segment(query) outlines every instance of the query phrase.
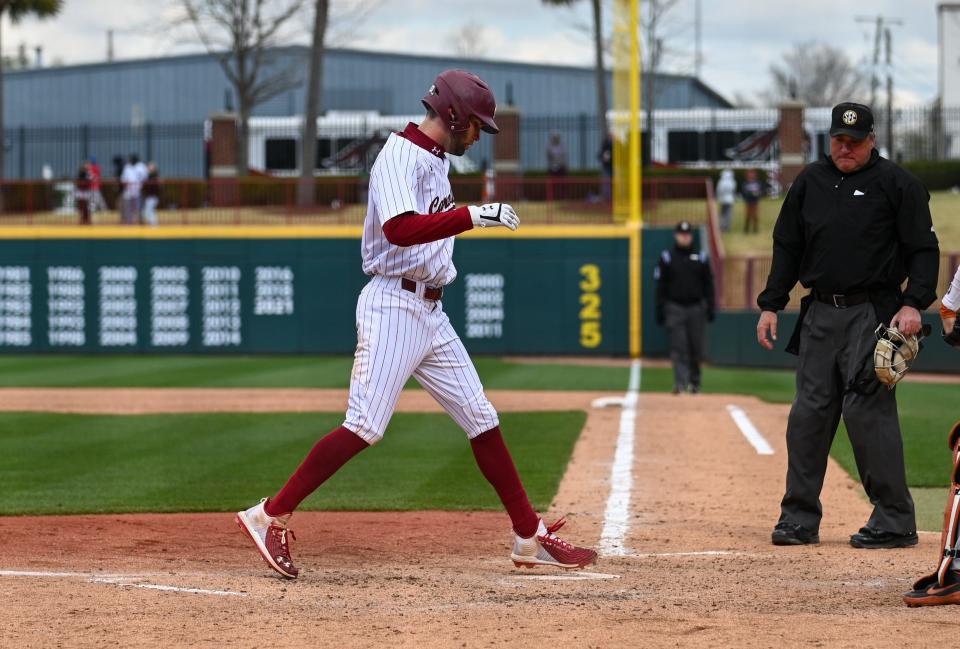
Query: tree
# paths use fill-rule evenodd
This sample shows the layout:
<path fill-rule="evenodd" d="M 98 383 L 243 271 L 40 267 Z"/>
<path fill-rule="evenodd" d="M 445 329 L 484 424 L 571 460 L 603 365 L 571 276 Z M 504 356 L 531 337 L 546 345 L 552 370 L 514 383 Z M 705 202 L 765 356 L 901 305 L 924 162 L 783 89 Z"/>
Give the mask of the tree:
<path fill-rule="evenodd" d="M 487 55 L 488 47 L 485 28 L 475 21 L 470 21 L 463 24 L 460 28 L 453 31 L 446 39 L 447 45 L 459 58 L 482 58 Z"/>
<path fill-rule="evenodd" d="M 175 20 L 175 24 L 191 24 L 207 50 L 218 62 L 235 90 L 240 118 L 240 131 L 237 140 L 237 156 L 238 174 L 245 175 L 248 171 L 249 119 L 255 107 L 302 83 L 298 62 L 277 69 L 274 48 L 281 44 L 289 27 L 302 8 L 303 0 L 177 0 L 184 15 Z"/>
<path fill-rule="evenodd" d="M 601 0 L 591 0 L 593 20 L 593 32 L 595 63 L 595 79 L 597 103 L 597 124 L 601 138 L 605 137 L 608 130 L 606 118 L 608 107 L 606 84 L 606 73 L 603 61 L 603 54 L 604 48 L 601 7 Z M 546 4 L 554 6 L 570 6 L 579 0 L 541 0 Z"/>
<path fill-rule="evenodd" d="M 822 42 L 810 41 L 796 44 L 782 55 L 781 63 L 770 65 L 771 87 L 763 96 L 768 101 L 774 103 L 792 99 L 802 101 L 809 106 L 832 106 L 842 101 L 862 99 L 866 91 L 866 77 L 859 71 L 842 50 Z"/>
<path fill-rule="evenodd" d="M 5 14 L 9 17 L 11 22 L 15 24 L 25 17 L 34 16 L 42 19 L 54 16 L 62 9 L 62 0 L 0 0 L 0 20 Z M 4 141 L 3 87 L 2 66 L 0 66 L 0 180 L 5 179 L 4 166 L 5 145 Z M 2 51 L 2 34 L 0 34 L 0 51 Z M 2 198 L 0 198 L 0 208 L 2 208 Z"/>
<path fill-rule="evenodd" d="M 316 0 L 315 6 L 305 111 L 301 149 L 300 180 L 298 186 L 298 205 L 305 206 L 314 204 L 314 171 L 317 153 L 317 123 L 322 87 L 323 58 L 325 50 L 325 39 L 329 17 L 329 0 Z"/>
<path fill-rule="evenodd" d="M 648 145 L 650 150 L 649 161 L 653 161 L 655 114 L 657 94 L 656 82 L 664 50 L 663 24 L 665 15 L 676 5 L 678 0 L 649 0 L 640 7 L 647 9 L 641 16 L 641 28 L 643 43 L 642 67 L 644 86 L 642 95 L 643 99 L 643 107 L 646 117 L 646 129 Z"/>

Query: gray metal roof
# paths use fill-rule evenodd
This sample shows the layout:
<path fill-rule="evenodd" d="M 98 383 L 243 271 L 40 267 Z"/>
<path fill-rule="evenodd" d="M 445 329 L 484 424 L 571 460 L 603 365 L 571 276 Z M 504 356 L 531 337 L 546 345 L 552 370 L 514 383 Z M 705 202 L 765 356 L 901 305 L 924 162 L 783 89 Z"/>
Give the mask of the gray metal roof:
<path fill-rule="evenodd" d="M 80 125 L 110 125 L 196 122 L 236 101 L 231 86 L 213 56 L 201 54 L 10 71 L 6 73 L 4 100 L 6 127 Z M 322 110 L 367 110 L 389 115 L 419 112 L 419 99 L 441 69 L 465 67 L 487 80 L 502 106 L 511 102 L 529 116 L 594 114 L 595 106 L 593 68 L 388 53 L 334 48 L 327 50 L 324 68 Z M 674 75 L 658 76 L 658 108 L 729 107 L 727 100 L 695 78 Z M 257 116 L 283 116 L 301 113 L 305 102 L 302 84 L 255 108 Z M 276 67 L 296 66 L 305 77 L 307 47 L 296 46 L 272 51 Z"/>

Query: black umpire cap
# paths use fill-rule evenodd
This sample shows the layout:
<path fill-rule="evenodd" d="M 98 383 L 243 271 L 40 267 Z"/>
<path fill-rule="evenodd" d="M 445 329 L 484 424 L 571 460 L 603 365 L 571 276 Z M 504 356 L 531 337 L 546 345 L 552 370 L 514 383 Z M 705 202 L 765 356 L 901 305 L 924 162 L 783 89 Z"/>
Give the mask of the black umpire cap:
<path fill-rule="evenodd" d="M 692 227 L 689 221 L 684 220 L 679 222 L 678 222 L 674 230 L 679 233 L 692 233 Z"/>
<path fill-rule="evenodd" d="M 831 128 L 828 134 L 832 137 L 839 135 L 846 135 L 859 140 L 863 140 L 874 131 L 874 117 L 870 108 L 862 104 L 850 102 L 844 102 L 835 106 L 832 110 Z"/>

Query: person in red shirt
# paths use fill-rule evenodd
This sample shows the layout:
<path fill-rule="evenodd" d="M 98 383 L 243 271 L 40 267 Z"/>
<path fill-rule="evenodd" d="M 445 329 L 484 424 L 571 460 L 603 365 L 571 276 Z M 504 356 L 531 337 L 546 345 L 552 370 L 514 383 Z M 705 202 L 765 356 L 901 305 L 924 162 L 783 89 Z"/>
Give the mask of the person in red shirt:
<path fill-rule="evenodd" d="M 87 166 L 87 171 L 90 183 L 90 197 L 89 202 L 91 211 L 106 210 L 107 206 L 105 201 L 101 192 L 102 178 L 102 172 L 95 156 L 90 156 Z"/>

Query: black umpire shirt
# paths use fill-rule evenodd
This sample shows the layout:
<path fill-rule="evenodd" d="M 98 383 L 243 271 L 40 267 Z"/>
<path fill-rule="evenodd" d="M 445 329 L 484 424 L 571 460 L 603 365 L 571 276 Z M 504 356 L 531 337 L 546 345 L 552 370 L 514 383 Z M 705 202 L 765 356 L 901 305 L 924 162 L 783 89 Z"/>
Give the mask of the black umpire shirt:
<path fill-rule="evenodd" d="M 707 257 L 698 253 L 691 247 L 683 249 L 675 245 L 672 250 L 663 250 L 655 270 L 656 288 L 656 312 L 657 320 L 662 322 L 664 315 L 664 304 L 668 302 L 689 305 L 705 302 L 707 318 L 713 320 L 715 303 L 712 271 Z"/>
<path fill-rule="evenodd" d="M 886 322 L 903 303 L 923 311 L 935 300 L 939 262 L 939 248 L 929 209 L 929 194 L 916 177 L 884 158 L 874 149 L 868 162 L 861 170 L 845 176 L 829 158 L 810 164 L 801 172 L 787 194 L 774 229 L 773 261 L 766 288 L 756 300 L 762 310 L 777 311 L 783 309 L 789 301 L 789 292 L 798 280 L 805 287 L 827 294 L 852 294 L 869 292 L 880 318 Z M 901 297 L 900 288 L 905 279 L 910 279 Z"/>

